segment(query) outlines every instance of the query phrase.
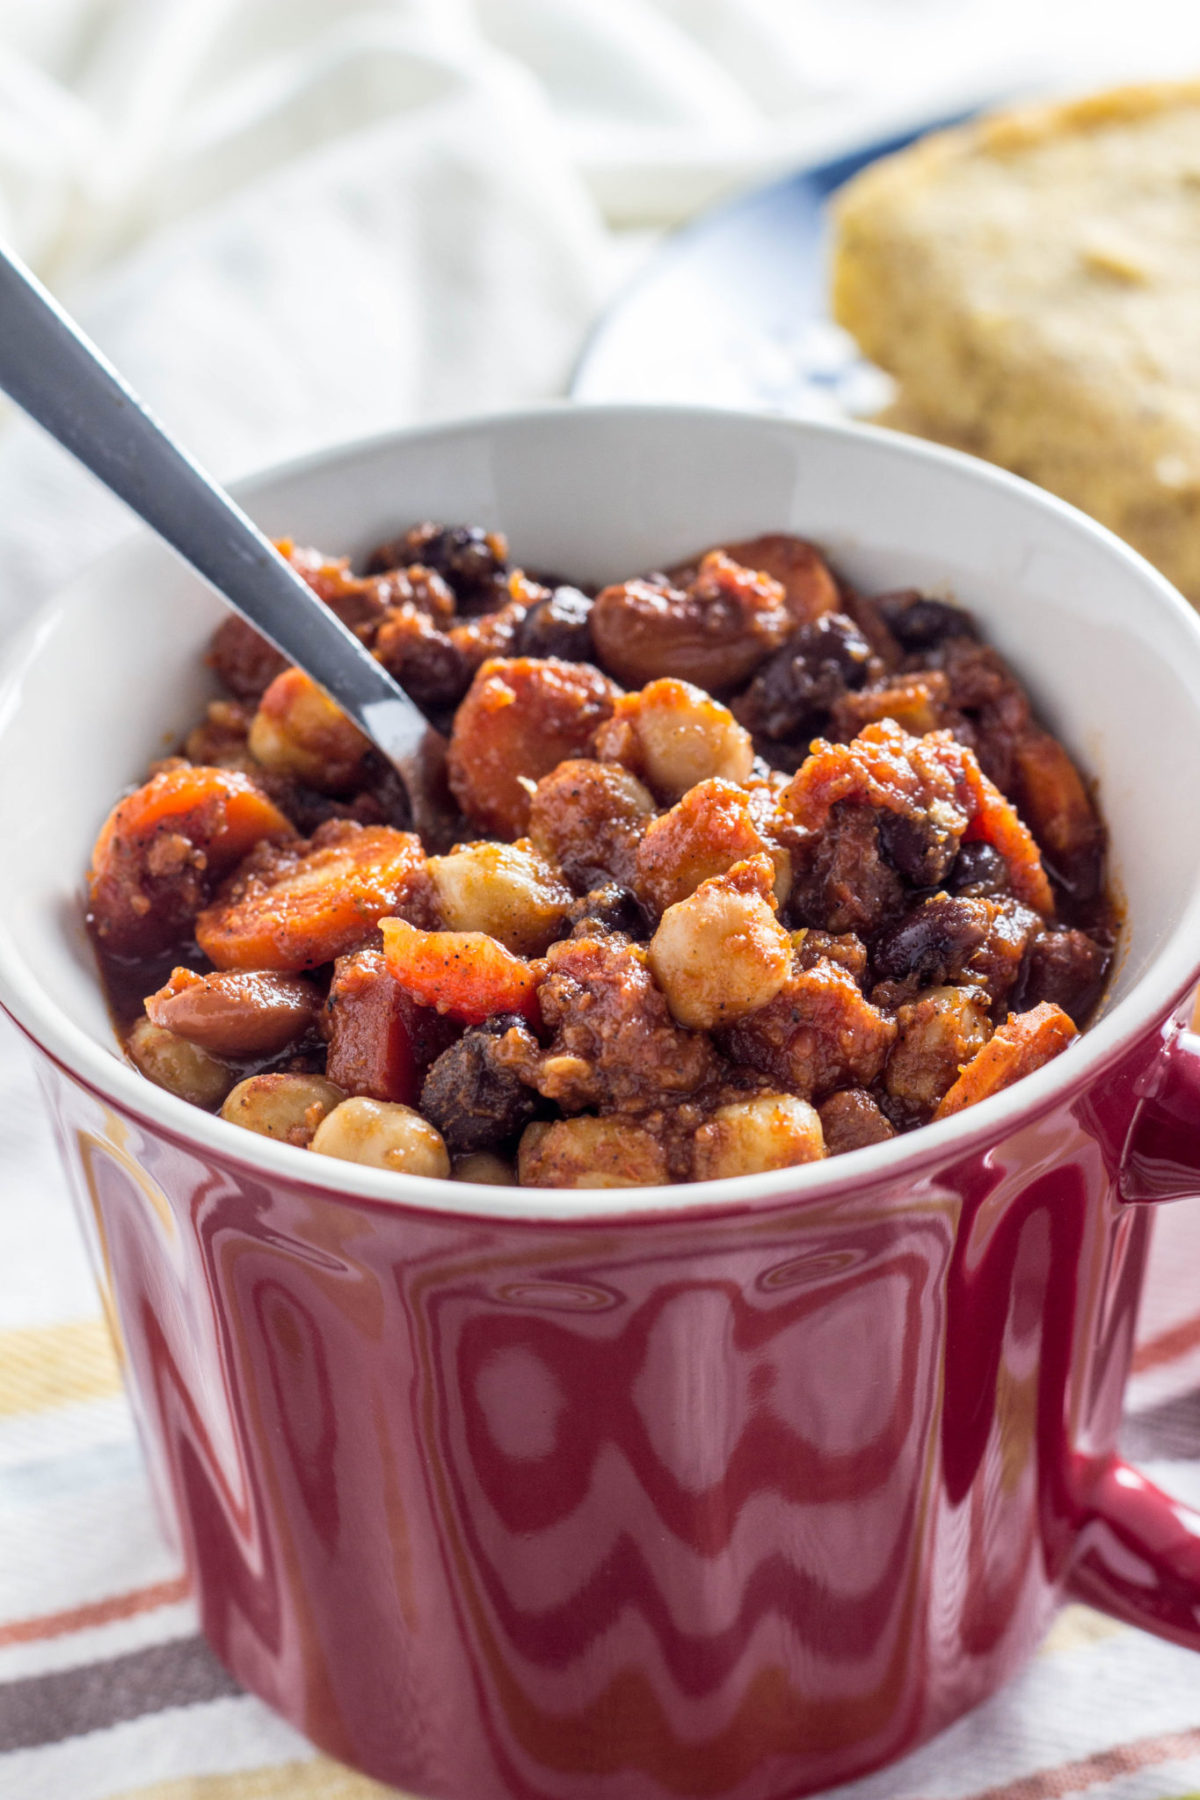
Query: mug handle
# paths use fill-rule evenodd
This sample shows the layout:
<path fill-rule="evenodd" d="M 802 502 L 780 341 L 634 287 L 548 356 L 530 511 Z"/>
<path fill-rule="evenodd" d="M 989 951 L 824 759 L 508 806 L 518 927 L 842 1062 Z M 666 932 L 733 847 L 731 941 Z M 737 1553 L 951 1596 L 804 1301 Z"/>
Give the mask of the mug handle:
<path fill-rule="evenodd" d="M 1134 1086 L 1137 1103 L 1121 1155 L 1117 1189 L 1122 1200 L 1131 1203 L 1154 1203 L 1200 1196 L 1200 1035 L 1176 1017 L 1163 1027 L 1162 1047 Z"/>
<path fill-rule="evenodd" d="M 1200 1650 L 1200 1512 L 1172 1498 L 1129 1464 L 1114 1455 L 1096 1467 L 1088 1458 L 1081 1470 L 1077 1490 L 1083 1497 L 1069 1587 L 1071 1596 L 1183 1646 Z M 1200 1037 L 1176 1017 L 1164 1027 L 1162 1048 L 1137 1086 L 1137 1105 L 1121 1156 L 1118 1190 L 1123 1202 L 1152 1203 L 1200 1196 Z"/>
<path fill-rule="evenodd" d="M 1068 1586 L 1069 1595 L 1117 1618 L 1188 1648 L 1200 1650 L 1200 1512 L 1170 1497 L 1131 1465 L 1112 1456 L 1088 1484 Z"/>

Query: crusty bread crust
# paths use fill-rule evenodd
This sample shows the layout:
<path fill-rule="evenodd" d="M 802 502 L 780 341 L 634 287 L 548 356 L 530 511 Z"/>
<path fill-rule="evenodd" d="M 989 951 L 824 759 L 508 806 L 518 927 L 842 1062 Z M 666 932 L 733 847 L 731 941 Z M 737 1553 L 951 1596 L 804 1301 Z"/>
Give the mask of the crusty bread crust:
<path fill-rule="evenodd" d="M 1200 605 L 1200 82 L 1133 86 L 1060 104 L 1030 106 L 934 136 L 868 169 L 845 188 L 834 208 L 833 310 L 865 351 L 897 380 L 901 394 L 891 421 L 976 450 L 1083 507 L 1129 539 Z"/>

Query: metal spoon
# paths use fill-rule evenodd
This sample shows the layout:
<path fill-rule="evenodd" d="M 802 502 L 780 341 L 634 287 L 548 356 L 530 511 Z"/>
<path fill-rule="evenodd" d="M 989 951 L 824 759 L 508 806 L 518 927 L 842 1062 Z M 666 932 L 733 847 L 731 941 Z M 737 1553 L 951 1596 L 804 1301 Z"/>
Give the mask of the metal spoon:
<path fill-rule="evenodd" d="M 445 745 L 407 694 L 332 611 L 323 604 L 225 491 L 179 446 L 59 304 L 15 256 L 0 245 L 0 388 L 162 537 L 218 594 L 334 700 L 396 769 L 405 785 L 417 829 L 437 835 L 439 818 L 432 791 Z"/>

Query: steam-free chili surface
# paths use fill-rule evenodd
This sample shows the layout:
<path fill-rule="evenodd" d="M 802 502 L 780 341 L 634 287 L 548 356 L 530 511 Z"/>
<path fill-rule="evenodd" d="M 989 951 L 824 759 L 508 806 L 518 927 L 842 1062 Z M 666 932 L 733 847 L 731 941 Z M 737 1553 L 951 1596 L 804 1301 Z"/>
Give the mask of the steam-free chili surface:
<path fill-rule="evenodd" d="M 377 548 L 359 575 L 345 562 L 282 546 L 313 588 L 404 684 L 448 738 L 441 842 L 416 837 L 401 784 L 325 696 L 236 618 L 217 631 L 209 659 L 225 690 L 173 756 L 113 809 L 92 854 L 89 919 L 113 1009 L 131 1060 L 154 1082 L 243 1126 L 327 1154 L 412 1173 L 539 1186 L 596 1186 L 705 1180 L 804 1162 L 891 1138 L 985 1098 L 1066 1050 L 1097 1004 L 1111 964 L 1117 922 L 1105 883 L 1105 833 L 1085 783 L 1063 747 L 1036 721 L 1022 687 L 964 610 L 908 590 L 865 597 L 840 580 L 815 546 L 781 533 L 711 548 L 684 568 L 636 575 L 597 594 L 513 567 L 500 534 L 424 523 Z"/>

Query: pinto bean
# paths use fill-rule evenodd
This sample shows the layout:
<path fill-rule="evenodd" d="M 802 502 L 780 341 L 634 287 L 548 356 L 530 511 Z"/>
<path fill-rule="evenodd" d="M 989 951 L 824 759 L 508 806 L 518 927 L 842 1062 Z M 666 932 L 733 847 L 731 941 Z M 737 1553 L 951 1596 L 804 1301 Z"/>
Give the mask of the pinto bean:
<path fill-rule="evenodd" d="M 204 975 L 178 966 L 165 986 L 146 999 L 146 1013 L 152 1021 L 218 1056 L 247 1057 L 275 1055 L 305 1035 L 315 1025 L 322 999 L 314 985 L 299 978 L 258 971 L 235 971 Z"/>
<path fill-rule="evenodd" d="M 591 613 L 591 631 L 601 661 L 623 682 L 636 687 L 666 675 L 692 681 L 709 692 L 722 692 L 743 685 L 761 661 L 784 641 L 793 624 L 779 582 L 741 566 L 718 550 L 706 554 L 687 591 L 648 580 L 633 580 L 602 590 Z"/>

